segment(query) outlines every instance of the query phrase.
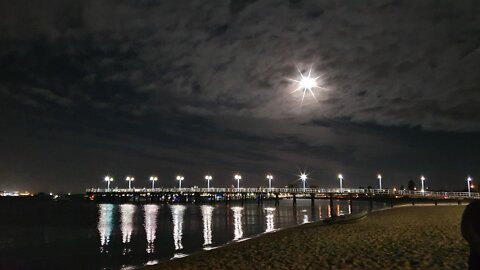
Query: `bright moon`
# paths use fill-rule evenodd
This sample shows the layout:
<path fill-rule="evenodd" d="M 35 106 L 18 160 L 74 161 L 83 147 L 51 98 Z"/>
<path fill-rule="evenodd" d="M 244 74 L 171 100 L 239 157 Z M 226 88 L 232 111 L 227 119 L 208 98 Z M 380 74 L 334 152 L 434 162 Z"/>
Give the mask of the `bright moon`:
<path fill-rule="evenodd" d="M 317 88 L 324 89 L 317 84 L 317 79 L 318 79 L 323 75 L 321 75 L 317 77 L 311 77 L 312 75 L 312 65 L 310 68 L 307 74 L 303 74 L 297 66 L 297 69 L 300 75 L 301 76 L 299 80 L 290 79 L 293 81 L 297 83 L 298 83 L 298 88 L 297 88 L 289 94 L 292 94 L 298 91 L 302 91 L 303 93 L 302 95 L 301 106 L 303 106 L 304 99 L 307 92 L 310 93 L 317 103 L 318 103 L 318 101 L 313 91 L 313 89 Z"/>

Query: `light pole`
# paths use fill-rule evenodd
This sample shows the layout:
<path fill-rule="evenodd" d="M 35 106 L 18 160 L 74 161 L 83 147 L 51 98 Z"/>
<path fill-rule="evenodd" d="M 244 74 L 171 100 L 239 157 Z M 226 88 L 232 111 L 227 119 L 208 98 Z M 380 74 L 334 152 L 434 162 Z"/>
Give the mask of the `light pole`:
<path fill-rule="evenodd" d="M 271 180 L 272 182 L 273 176 L 270 174 L 269 174 L 265 177 L 268 179 L 269 183 L 269 189 L 271 192 L 272 187 Z"/>
<path fill-rule="evenodd" d="M 308 177 L 307 178 L 307 174 L 303 173 L 301 173 L 300 178 L 301 182 L 302 180 L 303 186 L 303 192 L 307 191 L 306 190 L 306 181 Z"/>
<path fill-rule="evenodd" d="M 134 181 L 134 177 L 127 176 L 126 178 L 126 182 L 127 180 L 129 185 L 128 188 L 131 189 L 131 182 Z"/>
<path fill-rule="evenodd" d="M 206 181 L 207 179 L 207 188 L 209 191 L 210 187 L 210 181 L 213 179 L 211 175 L 206 175 L 205 178 Z"/>
<path fill-rule="evenodd" d="M 179 189 L 183 188 L 181 187 L 181 183 L 184 179 L 184 177 L 180 175 L 177 175 L 176 180 L 179 181 Z"/>
<path fill-rule="evenodd" d="M 420 179 L 421 181 L 421 192 L 424 193 L 425 192 L 424 185 L 424 181 L 427 179 L 422 175 Z"/>
<path fill-rule="evenodd" d="M 152 189 L 154 189 L 154 183 L 159 179 L 155 176 L 151 176 L 150 179 L 151 182 L 152 180 Z"/>
<path fill-rule="evenodd" d="M 107 191 L 111 190 L 110 189 L 110 182 L 112 182 L 114 180 L 113 177 L 107 176 L 103 179 L 107 182 Z"/>
<path fill-rule="evenodd" d="M 240 187 L 239 183 L 242 178 L 240 174 L 235 174 L 234 179 L 237 180 L 237 189 L 240 189 Z"/>
<path fill-rule="evenodd" d="M 469 176 L 468 176 L 467 180 L 468 194 L 469 198 L 471 195 L 471 189 L 473 185 L 471 185 L 471 183 L 473 179 Z"/>
<path fill-rule="evenodd" d="M 343 193 L 343 175 L 341 174 L 339 174 L 338 177 L 340 185 L 340 193 Z"/>
<path fill-rule="evenodd" d="M 382 178 L 381 174 L 378 174 L 377 179 L 378 177 L 379 183 L 379 189 L 382 190 Z"/>

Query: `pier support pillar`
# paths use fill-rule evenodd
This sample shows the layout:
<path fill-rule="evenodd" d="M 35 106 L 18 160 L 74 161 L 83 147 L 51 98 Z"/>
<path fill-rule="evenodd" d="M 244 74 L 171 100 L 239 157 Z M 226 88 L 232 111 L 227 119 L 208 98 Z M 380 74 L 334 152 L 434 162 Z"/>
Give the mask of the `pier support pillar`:
<path fill-rule="evenodd" d="M 438 201 L 436 200 L 434 202 L 436 207 L 438 205 Z"/>
<path fill-rule="evenodd" d="M 333 195 L 330 195 L 329 203 L 330 207 L 330 215 L 331 217 L 335 216 L 334 212 L 333 208 L 334 210 L 333 203 Z"/>
<path fill-rule="evenodd" d="M 458 200 L 458 205 L 462 205 L 462 201 L 460 200 Z"/>
<path fill-rule="evenodd" d="M 195 193 L 195 203 L 197 204 L 201 202 L 201 198 L 200 193 Z"/>
<path fill-rule="evenodd" d="M 313 193 L 310 194 L 311 198 L 311 206 L 313 207 L 315 204 L 315 194 Z"/>
<path fill-rule="evenodd" d="M 416 205 L 415 204 L 415 199 L 412 199 L 412 206 Z"/>
<path fill-rule="evenodd" d="M 257 196 L 257 204 L 259 205 L 263 203 L 263 197 L 261 193 L 258 193 Z"/>
<path fill-rule="evenodd" d="M 275 194 L 275 205 L 278 206 L 279 204 L 279 194 L 277 194 L 279 193 Z"/>
<path fill-rule="evenodd" d="M 296 205 L 296 194 L 293 194 L 293 204 Z"/>
<path fill-rule="evenodd" d="M 216 203 L 216 198 L 215 194 L 211 194 L 209 195 L 210 197 L 211 203 L 214 204 Z"/>

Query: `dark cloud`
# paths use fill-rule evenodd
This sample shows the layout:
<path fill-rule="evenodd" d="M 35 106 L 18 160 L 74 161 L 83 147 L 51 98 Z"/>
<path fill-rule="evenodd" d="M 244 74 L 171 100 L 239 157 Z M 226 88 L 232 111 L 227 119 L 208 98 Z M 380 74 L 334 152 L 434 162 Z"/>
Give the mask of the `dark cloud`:
<path fill-rule="evenodd" d="M 376 170 L 389 171 L 397 183 L 427 171 L 439 178 L 439 187 L 474 171 L 479 145 L 475 137 L 480 130 L 480 117 L 477 111 L 480 100 L 480 16 L 480 4 L 475 1 L 384 1 L 352 2 L 295 0 L 239 1 L 113 1 L 21 1 L 0 2 L 0 104 L 2 136 L 0 177 L 11 187 L 21 179 L 38 189 L 43 187 L 79 189 L 96 183 L 98 177 L 106 171 L 125 174 L 129 166 L 140 174 L 162 171 L 166 179 L 176 172 L 190 170 L 192 175 L 203 170 L 217 171 L 226 185 L 231 171 L 242 170 L 259 184 L 264 170 L 273 170 L 284 176 L 283 185 L 294 181 L 298 168 L 310 167 L 315 170 L 317 183 L 333 185 L 337 170 L 350 174 L 356 186 Z M 290 80 L 298 77 L 297 66 L 305 72 L 311 65 L 326 89 L 316 91 L 318 105 L 309 95 L 300 108 L 301 92 L 290 94 L 296 87 Z M 71 168 L 77 164 L 77 183 L 69 185 L 53 179 L 66 177 L 66 169 L 53 173 L 55 167 Z M 25 145 L 29 145 L 36 158 L 32 159 Z M 45 165 L 40 166 L 36 159 L 42 159 Z"/>

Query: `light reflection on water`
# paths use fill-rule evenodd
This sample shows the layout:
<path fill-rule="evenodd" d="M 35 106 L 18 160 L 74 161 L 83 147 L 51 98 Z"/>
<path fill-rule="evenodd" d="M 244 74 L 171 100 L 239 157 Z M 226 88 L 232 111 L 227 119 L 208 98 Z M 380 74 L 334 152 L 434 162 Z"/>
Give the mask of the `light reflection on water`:
<path fill-rule="evenodd" d="M 122 243 L 126 245 L 130 243 L 133 230 L 133 219 L 135 211 L 137 207 L 136 205 L 130 204 L 122 204 L 124 205 L 120 205 L 120 209 L 121 223 L 120 227 L 122 235 Z M 124 255 L 131 252 L 131 248 L 128 246 L 124 246 L 122 253 Z"/>
<path fill-rule="evenodd" d="M 0 203 L 0 209 L 8 219 L 0 219 L 0 224 L 5 233 L 0 235 L 0 243 L 11 243 L 12 247 L 5 246 L 4 250 L 12 255 L 8 257 L 11 265 L 4 269 L 37 269 L 40 264 L 45 269 L 134 269 L 129 266 L 140 266 L 146 263 L 153 264 L 161 261 L 184 256 L 206 249 L 216 248 L 232 241 L 244 241 L 261 233 L 270 232 L 306 222 L 312 222 L 338 212 L 343 213 L 356 213 L 369 208 L 369 201 L 354 201 L 352 206 L 345 200 L 334 201 L 331 210 L 328 200 L 316 200 L 313 208 L 308 199 L 297 199 L 297 205 L 293 206 L 293 200 L 281 200 L 279 205 L 275 205 L 274 201 L 265 200 L 263 204 L 245 203 L 242 207 L 238 201 L 227 204 L 222 202 L 210 205 L 186 204 L 107 204 L 48 202 L 26 202 L 19 204 Z M 374 203 L 374 209 L 385 208 L 385 203 Z M 38 221 L 48 217 L 48 223 L 38 227 Z M 29 248 L 25 253 L 15 253 L 18 247 Z M 41 204 L 42 213 L 39 213 L 37 204 Z M 82 254 L 80 262 L 78 257 L 70 254 Z M 22 226 L 11 226 L 23 221 Z"/>
<path fill-rule="evenodd" d="M 265 212 L 265 216 L 266 224 L 265 232 L 271 232 L 275 230 L 274 214 L 276 208 L 272 207 L 268 207 L 270 208 L 264 208 Z"/>
<path fill-rule="evenodd" d="M 172 217 L 173 227 L 173 237 L 175 249 L 175 251 L 178 251 L 182 250 L 183 248 L 182 240 L 183 232 L 184 214 L 186 207 L 185 205 L 170 205 Z M 177 252 L 173 255 L 173 258 L 180 258 L 186 256 L 185 254 Z"/>
<path fill-rule="evenodd" d="M 212 206 L 206 205 L 202 205 L 201 208 L 203 224 L 203 233 L 204 241 L 203 246 L 207 246 L 212 244 L 212 219 L 214 207 Z"/>
<path fill-rule="evenodd" d="M 367 205 L 354 204 L 354 209 L 345 201 L 338 201 L 334 203 L 332 212 L 328 201 L 321 201 L 313 206 L 305 202 L 294 206 L 285 204 L 277 206 L 272 204 L 258 205 L 254 204 L 236 205 L 231 206 L 222 204 L 211 205 L 179 204 L 149 204 L 143 205 L 143 222 L 139 221 L 139 206 L 131 204 L 124 204 L 117 206 L 109 204 L 102 204 L 98 206 L 99 211 L 97 228 L 99 233 L 101 253 L 113 252 L 112 249 L 106 250 L 107 245 L 114 246 L 110 239 L 115 236 L 116 225 L 120 231 L 123 248 L 123 255 L 135 256 L 139 252 L 137 248 L 138 242 L 146 239 L 147 244 L 144 252 L 149 256 L 142 263 L 161 260 L 181 258 L 202 249 L 209 250 L 231 241 L 244 241 L 259 233 L 269 233 L 284 227 L 312 222 L 322 218 L 330 218 L 331 214 L 340 215 L 366 209 Z M 145 234 L 139 233 L 139 229 L 136 224 L 143 224 Z M 114 219 L 116 211 L 120 213 L 118 222 Z"/>
<path fill-rule="evenodd" d="M 235 207 L 231 207 L 232 212 L 233 210 L 234 226 L 234 239 L 232 240 L 238 240 L 242 238 L 243 236 L 243 225 L 242 221 L 243 213 L 243 207 L 239 207 L 237 206 Z"/>
<path fill-rule="evenodd" d="M 122 243 L 126 244 L 130 243 L 133 230 L 133 216 L 135 212 L 136 208 L 136 206 L 132 204 L 124 204 L 119 206 L 120 208 L 121 221 Z"/>
<path fill-rule="evenodd" d="M 302 224 L 308 223 L 309 221 L 308 215 L 307 212 L 306 214 L 307 210 L 302 210 L 303 214 L 303 217 Z"/>
<path fill-rule="evenodd" d="M 157 218 L 159 207 L 158 205 L 152 204 L 147 204 L 149 205 L 144 205 L 144 214 L 145 224 L 144 222 L 147 243 L 146 250 L 147 253 L 153 253 L 155 250 L 155 244 L 157 225 Z"/>
<path fill-rule="evenodd" d="M 113 210 L 114 206 L 110 204 L 103 204 L 99 205 L 99 218 L 97 227 L 99 232 L 100 240 L 100 252 L 109 252 L 106 248 L 110 242 L 110 237 L 112 232 L 113 224 Z"/>

